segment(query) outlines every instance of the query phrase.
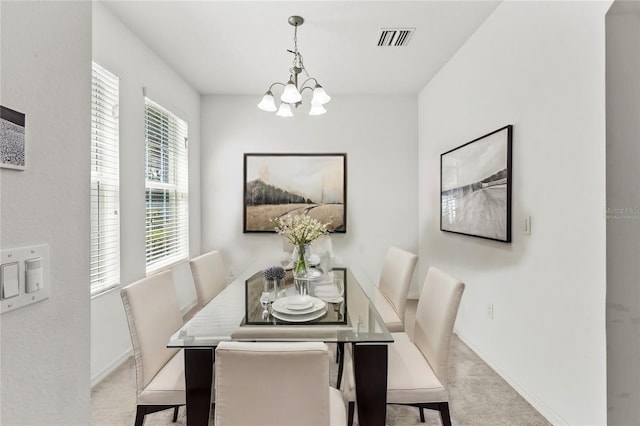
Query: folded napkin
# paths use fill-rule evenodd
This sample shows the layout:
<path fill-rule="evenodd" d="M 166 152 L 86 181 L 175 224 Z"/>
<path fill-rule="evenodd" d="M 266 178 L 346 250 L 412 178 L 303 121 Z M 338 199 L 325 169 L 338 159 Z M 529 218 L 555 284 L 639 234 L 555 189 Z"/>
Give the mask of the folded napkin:
<path fill-rule="evenodd" d="M 314 290 L 314 293 L 316 297 L 323 299 L 332 298 L 330 299 L 342 297 L 342 295 L 337 286 L 333 284 L 323 284 L 321 285 L 317 285 Z"/>

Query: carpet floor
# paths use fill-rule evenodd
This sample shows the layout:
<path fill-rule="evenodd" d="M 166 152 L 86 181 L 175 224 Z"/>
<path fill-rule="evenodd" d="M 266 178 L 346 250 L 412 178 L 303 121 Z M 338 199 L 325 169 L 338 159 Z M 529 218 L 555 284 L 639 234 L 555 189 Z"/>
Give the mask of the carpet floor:
<path fill-rule="evenodd" d="M 450 408 L 453 425 L 484 426 L 519 425 L 534 426 L 551 424 L 471 350 L 454 334 L 451 346 L 449 364 Z M 92 389 L 92 424 L 100 426 L 133 425 L 135 417 L 136 396 L 135 385 L 135 369 L 133 358 L 131 358 Z M 388 405 L 386 423 L 390 426 L 441 425 L 439 413 L 435 411 L 425 410 L 426 423 L 420 423 L 418 410 L 413 407 Z M 186 425 L 185 408 L 181 407 L 177 423 L 171 423 L 173 409 L 145 416 L 145 426 L 164 425 Z M 407 308 L 406 324 L 412 324 L 416 305 L 415 301 L 410 301 Z M 331 383 L 336 383 L 337 365 L 332 361 Z M 213 426 L 213 416 L 208 423 Z"/>

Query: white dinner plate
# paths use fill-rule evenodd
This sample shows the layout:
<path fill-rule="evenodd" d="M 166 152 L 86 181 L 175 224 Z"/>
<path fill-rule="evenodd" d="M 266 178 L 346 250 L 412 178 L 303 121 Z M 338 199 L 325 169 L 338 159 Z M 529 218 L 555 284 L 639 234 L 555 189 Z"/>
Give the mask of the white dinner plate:
<path fill-rule="evenodd" d="M 297 323 L 302 322 L 306 322 L 314 320 L 319 318 L 326 314 L 327 310 L 326 309 L 322 309 L 318 311 L 307 314 L 303 314 L 289 315 L 279 312 L 274 309 L 271 313 L 274 317 L 283 321 Z"/>
<path fill-rule="evenodd" d="M 291 310 L 305 310 L 312 307 L 314 302 L 311 296 L 305 295 L 301 295 L 297 294 L 279 299 L 279 304 L 286 307 Z"/>
<path fill-rule="evenodd" d="M 307 308 L 302 309 L 298 309 L 299 306 L 296 306 L 295 309 L 291 305 L 287 303 L 287 299 L 298 297 L 301 296 L 291 296 L 289 297 L 281 298 L 273 302 L 272 306 L 273 310 L 283 314 L 290 315 L 305 315 L 313 313 L 322 309 L 326 307 L 326 303 L 324 301 L 312 296 L 306 296 L 310 304 Z"/>

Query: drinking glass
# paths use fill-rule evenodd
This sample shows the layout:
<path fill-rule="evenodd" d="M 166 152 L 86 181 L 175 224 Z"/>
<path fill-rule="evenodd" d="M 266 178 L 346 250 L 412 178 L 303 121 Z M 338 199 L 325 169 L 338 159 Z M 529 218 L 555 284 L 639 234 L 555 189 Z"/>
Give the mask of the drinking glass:
<path fill-rule="evenodd" d="M 263 308 L 262 317 L 262 319 L 267 319 L 269 315 L 268 307 L 270 299 L 270 294 L 268 291 L 264 291 L 261 295 L 260 299 L 260 303 Z"/>
<path fill-rule="evenodd" d="M 342 297 L 344 294 L 344 280 L 341 278 L 334 278 L 333 282 L 337 290 L 337 297 Z"/>

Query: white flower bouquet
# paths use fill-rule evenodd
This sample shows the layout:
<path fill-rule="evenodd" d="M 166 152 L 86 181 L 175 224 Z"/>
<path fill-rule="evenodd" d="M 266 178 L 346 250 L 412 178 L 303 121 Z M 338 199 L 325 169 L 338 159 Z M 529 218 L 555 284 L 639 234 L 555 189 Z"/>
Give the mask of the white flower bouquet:
<path fill-rule="evenodd" d="M 321 236 L 327 234 L 327 224 L 322 224 L 317 220 L 305 214 L 299 215 L 287 215 L 281 218 L 277 219 L 277 224 L 275 228 L 276 232 L 288 239 L 288 241 L 295 245 L 308 244 L 312 242 Z"/>
<path fill-rule="evenodd" d="M 321 236 L 327 234 L 327 224 L 323 224 L 316 219 L 304 214 L 298 215 L 287 215 L 278 219 L 275 229 L 277 233 L 285 237 L 291 243 L 297 247 L 298 253 L 298 259 L 295 266 L 294 273 L 299 276 L 305 275 L 307 271 L 307 265 L 305 257 L 306 246 Z"/>

